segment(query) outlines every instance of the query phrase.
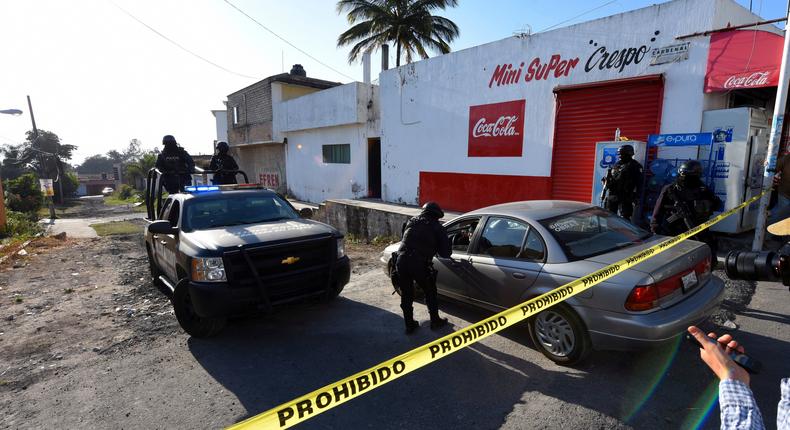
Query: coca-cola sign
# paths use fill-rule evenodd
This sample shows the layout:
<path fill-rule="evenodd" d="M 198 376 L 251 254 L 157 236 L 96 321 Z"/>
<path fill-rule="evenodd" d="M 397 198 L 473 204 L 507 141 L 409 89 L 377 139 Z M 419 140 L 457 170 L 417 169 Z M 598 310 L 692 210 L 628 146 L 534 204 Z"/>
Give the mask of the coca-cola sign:
<path fill-rule="evenodd" d="M 725 89 L 748 88 L 751 88 L 768 86 L 769 83 L 770 71 L 762 71 L 760 72 L 751 72 L 746 74 L 732 75 L 726 79 L 723 85 Z"/>
<path fill-rule="evenodd" d="M 469 124 L 468 157 L 483 157 L 506 156 L 520 157 L 522 155 L 525 99 L 505 102 L 473 106 L 469 107 Z"/>

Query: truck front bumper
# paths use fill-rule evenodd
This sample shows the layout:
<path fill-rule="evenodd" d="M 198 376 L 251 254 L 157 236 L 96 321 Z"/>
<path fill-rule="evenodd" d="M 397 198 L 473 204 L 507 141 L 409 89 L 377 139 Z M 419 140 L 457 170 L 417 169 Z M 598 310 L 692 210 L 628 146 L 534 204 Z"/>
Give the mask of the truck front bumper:
<path fill-rule="evenodd" d="M 256 286 L 240 288 L 226 282 L 212 283 L 194 282 L 190 281 L 188 285 L 192 305 L 196 314 L 203 318 L 224 317 L 252 313 L 267 310 L 270 306 L 274 306 L 311 297 L 333 297 L 339 293 L 350 280 L 350 260 L 346 256 L 335 262 L 325 287 L 320 289 L 314 289 L 308 292 L 301 291 L 297 288 L 295 294 L 273 300 L 268 300 L 267 293 Z"/>

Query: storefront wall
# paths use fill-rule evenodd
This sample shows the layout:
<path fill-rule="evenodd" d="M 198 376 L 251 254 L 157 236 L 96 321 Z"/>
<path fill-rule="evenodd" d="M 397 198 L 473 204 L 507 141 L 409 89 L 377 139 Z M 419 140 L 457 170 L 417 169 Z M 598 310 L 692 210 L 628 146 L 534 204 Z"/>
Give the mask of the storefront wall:
<path fill-rule="evenodd" d="M 469 188 L 467 200 L 485 203 L 526 199 L 551 198 L 551 168 L 556 105 L 554 91 L 559 86 L 576 85 L 661 74 L 664 80 L 661 133 L 692 132 L 699 130 L 703 108 L 708 108 L 703 92 L 709 37 L 700 37 L 679 41 L 675 37 L 722 26 L 757 21 L 756 17 L 729 0 L 679 0 L 557 30 L 525 37 L 514 37 L 422 61 L 384 72 L 380 76 L 382 108 L 382 160 L 383 198 L 389 201 L 415 204 L 430 197 L 451 208 L 467 209 L 470 204 L 455 197 L 448 201 L 440 190 L 455 182 Z M 688 59 L 651 66 L 653 49 L 676 45 L 688 41 Z M 490 126 L 501 117 L 500 126 Z M 492 139 L 491 132 L 500 135 Z"/>

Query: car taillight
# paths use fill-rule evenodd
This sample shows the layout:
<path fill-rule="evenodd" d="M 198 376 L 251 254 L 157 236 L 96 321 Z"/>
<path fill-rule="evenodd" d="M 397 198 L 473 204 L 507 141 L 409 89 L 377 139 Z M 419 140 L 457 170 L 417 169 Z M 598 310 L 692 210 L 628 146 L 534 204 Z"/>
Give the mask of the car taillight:
<path fill-rule="evenodd" d="M 639 285 L 634 288 L 630 294 L 625 304 L 625 309 L 633 311 L 642 311 L 651 309 L 658 306 L 658 300 L 664 297 L 671 295 L 683 286 L 683 277 L 691 273 L 691 270 L 686 270 L 678 274 L 669 277 L 656 283 L 647 285 Z M 711 258 L 708 256 L 700 262 L 695 265 L 693 269 L 697 275 L 708 274 L 711 270 Z"/>

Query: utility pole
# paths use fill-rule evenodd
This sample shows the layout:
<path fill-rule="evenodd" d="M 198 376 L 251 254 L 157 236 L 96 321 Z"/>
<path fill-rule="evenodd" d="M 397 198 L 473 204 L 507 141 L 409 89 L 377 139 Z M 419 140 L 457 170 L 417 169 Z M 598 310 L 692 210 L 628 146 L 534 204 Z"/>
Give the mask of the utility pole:
<path fill-rule="evenodd" d="M 32 110 L 32 105 L 29 94 L 27 98 L 34 136 L 33 145 L 35 145 L 38 140 L 39 136 L 38 130 L 36 126 L 33 109 Z M 56 217 L 54 204 L 54 200 L 51 196 L 47 198 L 49 207 L 50 219 L 52 222 Z"/>
<path fill-rule="evenodd" d="M 772 188 L 784 121 L 784 114 L 786 109 L 788 88 L 790 79 L 788 72 L 788 61 L 790 61 L 790 21 L 785 20 L 784 42 L 781 66 L 771 130 L 765 165 L 762 190 L 766 191 Z M 770 192 L 766 192 L 760 200 L 754 239 L 752 247 L 752 251 L 761 251 L 764 243 L 767 217 L 767 211 L 770 200 Z M 788 7 L 786 18 L 790 19 L 790 7 Z"/>

